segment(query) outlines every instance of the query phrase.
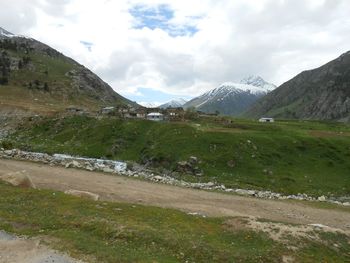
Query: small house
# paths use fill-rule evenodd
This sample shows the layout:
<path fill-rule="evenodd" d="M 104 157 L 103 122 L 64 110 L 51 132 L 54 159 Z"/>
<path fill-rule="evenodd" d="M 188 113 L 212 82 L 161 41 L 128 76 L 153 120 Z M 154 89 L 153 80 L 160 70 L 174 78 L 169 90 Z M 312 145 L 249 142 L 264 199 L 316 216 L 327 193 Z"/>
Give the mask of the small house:
<path fill-rule="evenodd" d="M 163 121 L 164 119 L 164 115 L 162 113 L 156 112 L 152 112 L 148 114 L 147 113 L 147 118 L 148 120 L 157 121 Z"/>
<path fill-rule="evenodd" d="M 146 119 L 147 111 L 147 109 L 143 107 L 139 108 L 136 110 L 136 117 L 140 119 Z"/>
<path fill-rule="evenodd" d="M 259 122 L 272 122 L 270 123 L 274 122 L 274 118 L 269 118 L 263 117 L 259 119 Z"/>

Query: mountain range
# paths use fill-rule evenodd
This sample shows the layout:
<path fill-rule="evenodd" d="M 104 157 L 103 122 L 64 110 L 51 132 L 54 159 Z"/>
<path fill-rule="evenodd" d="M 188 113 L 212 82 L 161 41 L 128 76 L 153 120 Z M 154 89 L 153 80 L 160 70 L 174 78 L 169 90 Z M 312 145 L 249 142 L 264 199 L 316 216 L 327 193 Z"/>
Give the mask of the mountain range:
<path fill-rule="evenodd" d="M 170 101 L 159 106 L 159 108 L 165 109 L 168 108 L 175 108 L 182 107 L 187 101 L 185 99 L 179 98 L 181 99 L 174 99 Z"/>
<path fill-rule="evenodd" d="M 238 116 L 249 108 L 252 104 L 272 90 L 276 88 L 276 86 L 267 82 L 258 76 L 250 76 L 245 78 L 238 83 L 232 83 L 230 82 L 224 83 L 218 87 L 203 94 L 191 100 L 183 105 L 184 108 L 194 108 L 197 110 L 208 113 L 213 113 L 217 112 L 224 115 Z"/>
<path fill-rule="evenodd" d="M 336 59 L 316 69 L 304 71 L 265 96 L 255 103 L 243 116 L 257 118 L 262 116 L 297 119 L 333 120 L 344 121 L 350 121 L 350 51 Z"/>
<path fill-rule="evenodd" d="M 70 105 L 74 105 L 90 109 L 97 109 L 102 106 L 109 105 L 129 104 L 133 105 L 134 103 L 121 96 L 117 93 L 106 83 L 91 71 L 70 58 L 65 56 L 56 50 L 34 39 L 16 35 L 9 32 L 0 27 L 0 105 L 2 109 L 20 109 L 24 111 L 45 112 L 58 111 L 64 109 Z"/>

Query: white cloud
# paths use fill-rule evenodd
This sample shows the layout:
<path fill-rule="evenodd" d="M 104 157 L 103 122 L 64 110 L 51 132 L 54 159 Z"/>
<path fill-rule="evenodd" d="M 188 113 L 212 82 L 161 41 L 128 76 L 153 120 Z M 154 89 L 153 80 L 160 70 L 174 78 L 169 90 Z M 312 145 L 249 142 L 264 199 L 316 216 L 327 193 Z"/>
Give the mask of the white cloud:
<path fill-rule="evenodd" d="M 19 0 L 0 0 L 0 26 L 15 33 L 29 35 L 54 47 L 89 67 L 109 83 L 118 92 L 125 94 L 137 93 L 139 87 L 147 87 L 164 92 L 179 95 L 193 96 L 227 81 L 236 81 L 250 74 L 260 75 L 269 81 L 280 84 L 302 71 L 319 66 L 350 49 L 350 2 L 346 0 L 213 0 L 172 1 L 168 0 L 66 0 L 62 1 L 36 0 L 31 1 Z M 148 28 L 135 28 L 136 18 L 130 14 L 130 10 L 137 5 L 150 6 L 168 5 L 171 18 L 167 22 L 170 28 L 177 28 L 181 30 L 192 27 L 197 29 L 198 33 L 175 36 L 169 35 L 169 31 L 163 27 L 152 30 Z M 92 43 L 91 52 L 81 42 Z"/>

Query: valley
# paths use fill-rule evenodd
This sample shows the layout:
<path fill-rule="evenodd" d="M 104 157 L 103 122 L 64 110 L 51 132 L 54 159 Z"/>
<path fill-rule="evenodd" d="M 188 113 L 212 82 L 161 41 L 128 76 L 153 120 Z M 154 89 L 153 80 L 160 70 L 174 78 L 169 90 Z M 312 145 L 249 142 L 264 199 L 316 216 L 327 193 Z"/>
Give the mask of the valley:
<path fill-rule="evenodd" d="M 127 46 L 118 42 L 101 47 L 96 43 L 79 39 L 71 53 L 79 57 L 88 54 L 99 61 L 93 67 L 109 79 L 111 86 L 86 67 L 55 49 L 35 39 L 11 33 L 0 27 L 0 263 L 177 262 L 284 262 L 350 262 L 350 106 L 349 83 L 350 52 L 346 53 L 321 67 L 303 72 L 278 87 L 255 75 L 247 77 L 247 70 L 226 65 L 222 59 L 210 54 L 197 56 L 197 61 L 188 55 L 198 45 L 188 46 L 181 42 L 196 36 L 196 32 L 167 34 L 174 25 L 153 29 L 137 20 L 132 28 L 132 52 L 126 53 Z M 146 34 L 163 32 L 162 39 L 170 36 L 177 46 L 171 53 L 154 51 L 151 38 L 140 40 L 134 35 L 140 29 Z M 176 18 L 166 5 L 160 5 L 154 14 L 143 5 L 128 9 L 129 18 L 145 10 L 145 17 L 164 20 Z M 272 76 L 270 65 L 279 56 L 261 62 L 254 56 L 252 70 Z M 120 44 L 126 49 L 107 58 L 103 55 Z M 157 106 L 148 102 L 171 96 L 178 98 Z M 119 94 L 145 99 L 145 107 Z M 147 52 L 139 54 L 140 42 L 147 42 Z M 174 50 L 186 45 L 186 51 L 179 54 Z M 155 56 L 164 59 L 160 66 L 155 63 Z M 216 46 L 214 54 L 226 53 Z M 274 121 L 260 123 L 259 118 Z M 180 93 L 184 96 L 192 100 L 179 99 Z M 204 46 L 213 44 L 206 40 Z"/>

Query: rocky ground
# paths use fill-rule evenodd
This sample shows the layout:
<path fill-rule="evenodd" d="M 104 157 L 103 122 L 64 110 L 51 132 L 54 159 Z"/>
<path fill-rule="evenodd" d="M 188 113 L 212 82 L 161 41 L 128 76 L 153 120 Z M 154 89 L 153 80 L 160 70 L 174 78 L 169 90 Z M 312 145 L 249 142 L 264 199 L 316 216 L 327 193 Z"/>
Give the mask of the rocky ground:
<path fill-rule="evenodd" d="M 82 263 L 82 261 L 78 261 L 67 256 L 57 252 L 45 246 L 40 243 L 40 239 L 29 239 L 22 237 L 18 237 L 7 233 L 3 231 L 0 231 L 0 263 L 65 263 Z"/>

